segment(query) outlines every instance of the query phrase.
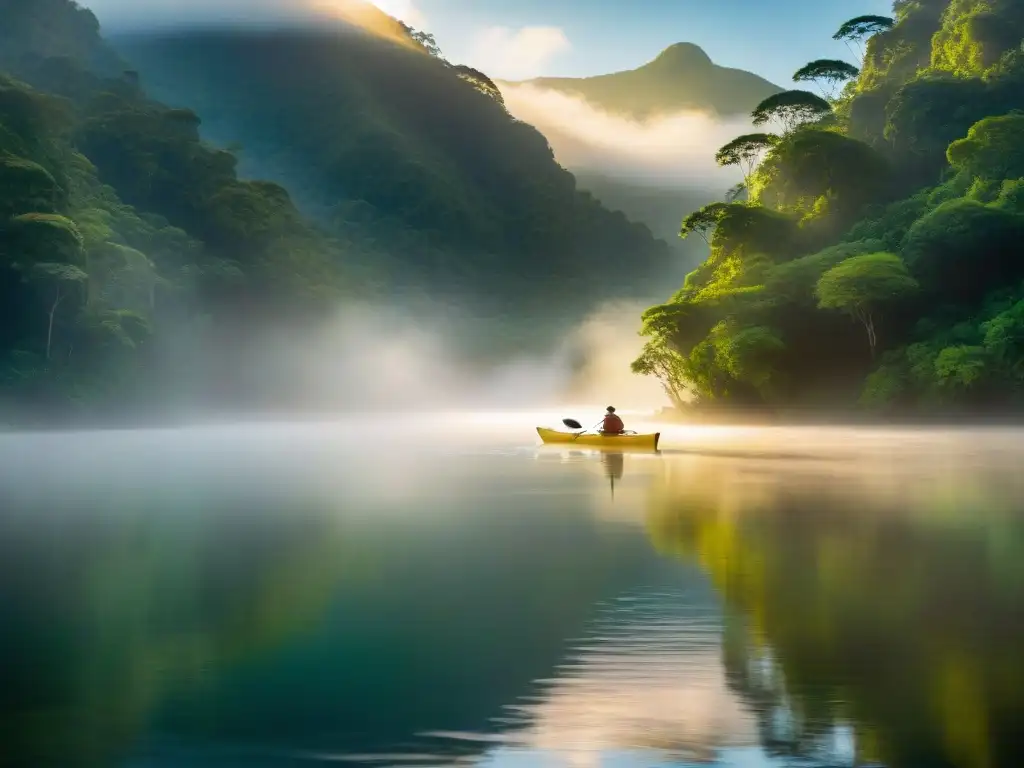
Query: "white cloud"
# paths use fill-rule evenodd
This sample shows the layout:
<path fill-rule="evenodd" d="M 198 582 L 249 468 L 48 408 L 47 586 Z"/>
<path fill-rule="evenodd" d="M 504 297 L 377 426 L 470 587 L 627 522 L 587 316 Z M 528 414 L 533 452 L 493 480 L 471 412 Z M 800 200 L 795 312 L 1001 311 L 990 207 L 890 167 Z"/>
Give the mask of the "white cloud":
<path fill-rule="evenodd" d="M 640 183 L 678 188 L 708 185 L 724 190 L 737 181 L 739 174 L 733 169 L 722 169 L 715 164 L 714 155 L 718 148 L 737 136 L 752 130 L 749 118 L 721 119 L 703 112 L 687 111 L 659 115 L 640 121 L 597 108 L 582 98 L 534 86 L 503 83 L 499 85 L 510 113 L 540 130 L 548 140 L 559 162 L 571 170 L 592 170 Z"/>
<path fill-rule="evenodd" d="M 481 31 L 474 42 L 471 51 L 473 65 L 494 77 L 516 79 L 535 77 L 543 73 L 544 68 L 552 58 L 572 47 L 562 28 L 537 26 L 517 29 L 505 27 L 490 27 Z"/>

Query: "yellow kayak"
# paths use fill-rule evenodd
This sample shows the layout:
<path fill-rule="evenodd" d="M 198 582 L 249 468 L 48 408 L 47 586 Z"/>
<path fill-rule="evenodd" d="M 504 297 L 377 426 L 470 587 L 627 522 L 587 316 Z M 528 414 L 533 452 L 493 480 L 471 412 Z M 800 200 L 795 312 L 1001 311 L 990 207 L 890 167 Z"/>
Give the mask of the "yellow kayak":
<path fill-rule="evenodd" d="M 596 433 L 575 433 L 559 431 L 538 426 L 537 431 L 542 441 L 546 444 L 572 444 L 613 449 L 638 449 L 657 450 L 658 443 L 660 438 L 660 432 L 651 434 L 635 434 L 607 435 Z"/>

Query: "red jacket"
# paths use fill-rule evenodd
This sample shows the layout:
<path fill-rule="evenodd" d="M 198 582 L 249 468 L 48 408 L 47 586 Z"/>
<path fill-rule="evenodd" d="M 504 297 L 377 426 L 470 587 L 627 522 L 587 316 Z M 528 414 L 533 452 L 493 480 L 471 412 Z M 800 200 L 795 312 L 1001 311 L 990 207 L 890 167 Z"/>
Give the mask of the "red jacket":
<path fill-rule="evenodd" d="M 609 433 L 619 433 L 624 431 L 624 423 L 618 415 L 614 413 L 609 413 L 605 415 L 602 428 L 602 431 Z"/>

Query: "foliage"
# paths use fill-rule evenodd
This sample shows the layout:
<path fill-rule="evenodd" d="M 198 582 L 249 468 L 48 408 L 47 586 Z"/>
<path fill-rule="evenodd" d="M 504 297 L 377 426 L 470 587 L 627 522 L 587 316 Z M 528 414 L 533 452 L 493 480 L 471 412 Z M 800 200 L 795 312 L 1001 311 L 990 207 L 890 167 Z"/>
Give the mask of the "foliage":
<path fill-rule="evenodd" d="M 874 356 L 877 345 L 875 316 L 883 307 L 916 291 L 919 285 L 909 274 L 901 258 L 893 253 L 879 252 L 855 256 L 841 262 L 824 273 L 818 282 L 815 291 L 821 308 L 842 310 L 855 318 L 865 326 L 871 351 Z"/>
<path fill-rule="evenodd" d="M 804 90 L 789 90 L 767 97 L 752 111 L 753 125 L 760 126 L 776 120 L 787 134 L 807 122 L 819 119 L 831 112 L 831 106 L 819 96 Z"/>
<path fill-rule="evenodd" d="M 258 407 L 298 399 L 287 376 L 272 383 L 257 380 L 238 360 L 260 349 L 268 335 L 287 327 L 300 336 L 321 326 L 347 298 L 380 296 L 393 303 L 414 295 L 465 307 L 506 331 L 510 321 L 536 326 L 540 345 L 610 294 L 646 293 L 668 264 L 670 249 L 647 230 L 577 189 L 575 179 L 557 164 L 543 136 L 505 112 L 499 87 L 483 72 L 445 62 L 432 35 L 393 23 L 400 45 L 367 35 L 338 38 L 336 31 L 182 36 L 149 39 L 124 62 L 103 39 L 95 16 L 69 0 L 0 0 L 0 275 L 0 383 L 0 407 L 31 420 L 140 408 L 158 401 Z M 519 333 L 494 334 L 489 326 L 472 331 L 495 341 L 489 353 L 498 359 L 521 346 Z M 193 53 L 158 64 L 165 45 L 186 44 Z M 242 156 L 207 142 L 246 147 Z M 165 87 L 149 86 L 151 71 Z"/>
<path fill-rule="evenodd" d="M 1018 50 L 1024 16 L 1015 3 L 974 0 L 900 0 L 890 17 L 860 16 L 842 25 L 835 39 L 866 46 L 863 67 L 820 59 L 799 70 L 798 83 L 832 75 L 852 77 L 830 110 L 797 91 L 779 94 L 758 107 L 758 122 L 778 121 L 784 131 L 747 175 L 745 204 L 713 203 L 686 217 L 681 235 L 697 232 L 709 239 L 710 254 L 669 302 L 654 308 L 644 317 L 644 329 L 668 341 L 681 364 L 672 371 L 679 386 L 688 386 L 697 402 L 715 399 L 770 408 L 812 402 L 829 406 L 919 409 L 1024 407 L 1024 351 L 1020 303 L 1024 298 L 1024 264 L 1019 255 L 1024 232 L 1024 57 Z M 729 355 L 751 338 L 766 340 L 767 361 L 753 377 Z M 718 150 L 719 163 L 740 165 L 745 136 Z M 841 313 L 858 319 L 863 328 L 844 322 Z M 872 356 L 864 355 L 864 330 Z"/>
<path fill-rule="evenodd" d="M 578 320 L 603 298 L 649 295 L 670 264 L 671 250 L 641 225 L 605 208 L 556 162 L 547 141 L 536 129 L 509 116 L 496 85 L 485 73 L 366 36 L 346 38 L 341 46 L 332 32 L 280 31 L 271 34 L 210 33 L 197 38 L 163 35 L 125 39 L 118 49 L 138 67 L 144 80 L 160 81 L 155 94 L 168 103 L 186 104 L 202 115 L 206 136 L 244 145 L 239 167 L 246 176 L 267 178 L 286 188 L 297 207 L 312 214 L 329 237 L 344 245 L 344 263 L 392 301 L 395 295 L 422 294 L 493 317 L 496 325 L 545 323 L 549 336 Z M 177 226 L 195 210 L 203 221 L 202 238 L 228 243 L 233 209 L 270 205 L 278 197 L 267 188 L 245 190 L 218 182 L 234 173 L 231 156 L 203 155 L 198 163 L 182 151 L 191 145 L 191 128 L 185 123 L 173 143 L 165 114 L 107 116 L 105 107 L 94 105 L 89 115 L 107 141 L 89 142 L 87 153 L 104 174 L 131 175 L 123 181 L 127 201 L 156 210 Z M 179 167 L 189 168 L 198 185 L 168 190 L 144 172 L 157 152 L 174 156 Z M 510 334 L 501 333 L 493 346 L 496 357 L 516 351 Z M 155 146 L 123 139 L 124 133 L 167 136 Z M 242 248 L 227 255 L 244 267 L 252 251 Z M 223 186 L 222 194 L 202 194 L 203 187 Z M 134 131 L 134 121 L 147 121 L 146 132 Z M 129 156 L 116 162 L 115 152 Z"/>
<path fill-rule="evenodd" d="M 826 98 L 834 98 L 836 86 L 857 77 L 859 73 L 858 68 L 842 60 L 828 59 L 817 59 L 803 66 L 793 76 L 793 82 L 814 82 L 819 84 Z"/>
<path fill-rule="evenodd" d="M 720 166 L 738 166 L 744 174 L 744 184 L 749 184 L 749 178 L 755 167 L 757 160 L 777 143 L 778 137 L 765 133 L 753 133 L 739 136 L 726 144 L 719 149 L 715 156 L 716 163 Z"/>

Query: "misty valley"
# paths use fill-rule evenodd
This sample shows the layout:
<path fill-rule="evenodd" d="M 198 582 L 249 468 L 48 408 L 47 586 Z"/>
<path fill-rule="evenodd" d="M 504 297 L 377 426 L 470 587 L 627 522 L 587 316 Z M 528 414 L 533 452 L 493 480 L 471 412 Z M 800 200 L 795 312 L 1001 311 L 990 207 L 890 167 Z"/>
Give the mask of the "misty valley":
<path fill-rule="evenodd" d="M 343 764 L 367 768 L 999 768 L 1024 764 L 1017 730 L 1024 713 L 1024 486 L 1024 253 L 1024 7 L 1016 0 L 905 0 L 840 9 L 806 0 L 696 4 L 442 0 L 0 0 L 0 768 L 275 768 Z"/>

